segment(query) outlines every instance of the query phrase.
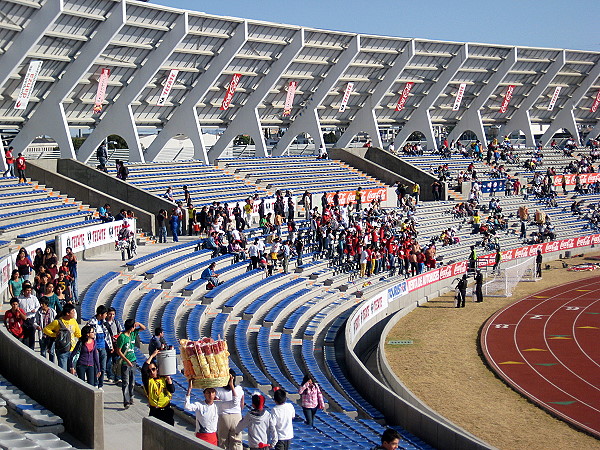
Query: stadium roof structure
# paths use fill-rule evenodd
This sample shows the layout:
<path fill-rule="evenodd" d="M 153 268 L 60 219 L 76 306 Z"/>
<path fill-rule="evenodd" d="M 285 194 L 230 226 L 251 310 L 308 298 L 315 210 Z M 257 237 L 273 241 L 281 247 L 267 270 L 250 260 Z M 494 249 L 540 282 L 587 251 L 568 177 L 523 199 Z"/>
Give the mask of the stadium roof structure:
<path fill-rule="evenodd" d="M 212 163 L 237 135 L 250 134 L 256 145 L 256 156 L 267 155 L 264 127 L 277 127 L 284 134 L 271 153 L 282 155 L 299 134 L 309 133 L 317 145 L 324 145 L 322 127 L 336 127 L 343 131 L 337 146 L 347 146 L 358 133 L 367 133 L 375 146 L 382 146 L 380 130 L 385 127 L 395 131 L 395 145 L 402 145 L 415 130 L 423 133 L 430 146 L 435 146 L 434 125 L 443 125 L 452 130 L 448 139 L 458 139 L 464 131 L 472 131 L 485 144 L 484 126 L 496 126 L 502 135 L 521 130 L 529 147 L 534 145 L 533 125 L 544 125 L 543 143 L 550 142 L 554 133 L 563 129 L 578 137 L 580 127 L 594 127 L 589 137 L 600 135 L 600 53 L 582 51 L 436 41 L 355 34 L 210 15 L 199 12 L 180 10 L 138 1 L 106 0 L 0 0 L 0 128 L 18 132 L 11 144 L 19 151 L 39 136 L 50 136 L 59 144 L 61 156 L 86 161 L 108 134 L 118 134 L 128 142 L 131 161 L 155 161 L 171 137 L 188 135 L 194 145 L 194 157 Z M 217 127 L 226 130 L 209 150 L 202 138 L 202 128 Z M 87 128 L 92 131 L 78 152 L 74 151 L 70 129 Z M 147 149 L 142 149 L 138 138 L 141 130 L 154 129 L 158 136 Z"/>

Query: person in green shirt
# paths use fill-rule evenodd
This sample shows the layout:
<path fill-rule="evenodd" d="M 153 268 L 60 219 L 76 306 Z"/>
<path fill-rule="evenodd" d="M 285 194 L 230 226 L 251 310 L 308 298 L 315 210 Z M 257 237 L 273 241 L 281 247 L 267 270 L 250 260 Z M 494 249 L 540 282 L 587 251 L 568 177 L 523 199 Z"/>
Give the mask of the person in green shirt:
<path fill-rule="evenodd" d="M 11 278 L 8 283 L 9 290 L 9 294 L 11 298 L 18 297 L 21 295 L 22 289 L 23 280 L 20 276 L 19 271 L 16 269 L 12 271 Z"/>
<path fill-rule="evenodd" d="M 136 360 L 135 351 L 135 342 L 138 336 L 139 332 L 145 330 L 145 326 L 131 319 L 127 319 L 124 324 L 124 332 L 119 335 L 116 345 L 116 350 L 118 355 L 121 359 L 121 376 L 124 408 L 126 409 L 133 404 L 133 393 L 135 385 L 135 381 L 134 377 Z"/>
<path fill-rule="evenodd" d="M 40 299 L 40 300 L 44 298 L 47 299 L 48 305 L 51 308 L 59 315 L 60 315 L 62 309 L 62 305 L 58 297 L 54 292 L 54 285 L 50 283 L 45 285 L 44 291 L 44 295 Z"/>

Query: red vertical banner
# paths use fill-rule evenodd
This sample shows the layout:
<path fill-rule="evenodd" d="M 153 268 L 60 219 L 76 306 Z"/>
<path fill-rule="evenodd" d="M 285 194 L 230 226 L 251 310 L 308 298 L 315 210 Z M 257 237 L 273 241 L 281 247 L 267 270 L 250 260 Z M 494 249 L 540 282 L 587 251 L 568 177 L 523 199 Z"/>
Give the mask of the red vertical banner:
<path fill-rule="evenodd" d="M 599 90 L 595 98 L 595 100 L 590 110 L 593 113 L 595 113 L 600 105 L 600 90 Z"/>
<path fill-rule="evenodd" d="M 164 106 L 166 101 L 178 75 L 179 70 L 175 69 L 171 69 L 169 74 L 166 80 L 162 91 L 157 103 L 157 106 Z"/>
<path fill-rule="evenodd" d="M 237 73 L 233 75 L 226 93 L 221 105 L 220 110 L 227 110 L 230 105 L 242 75 Z"/>
<path fill-rule="evenodd" d="M 516 86 L 514 85 L 509 85 L 506 90 L 502 104 L 500 108 L 500 113 L 504 114 L 505 113 L 507 112 L 508 106 L 511 100 Z"/>
<path fill-rule="evenodd" d="M 97 91 L 94 104 L 93 113 L 97 114 L 101 113 L 103 109 L 103 103 L 105 98 L 108 81 L 111 71 L 107 68 L 102 68 L 98 83 Z"/>
<path fill-rule="evenodd" d="M 466 88 L 466 83 L 461 83 L 457 92 L 456 98 L 452 109 L 454 111 L 458 111 L 460 107 Z"/>
<path fill-rule="evenodd" d="M 548 106 L 548 110 L 553 110 L 554 107 L 559 96 L 560 92 L 562 88 L 561 86 L 557 86 L 555 89 L 550 102 Z"/>
<path fill-rule="evenodd" d="M 339 108 L 339 112 L 344 112 L 348 103 L 351 92 L 352 92 L 354 83 L 350 82 L 348 82 L 346 88 L 342 102 Z"/>
<path fill-rule="evenodd" d="M 287 91 L 286 99 L 284 107 L 283 116 L 289 116 L 291 113 L 294 98 L 298 83 L 294 81 L 291 81 L 288 86 Z"/>
<path fill-rule="evenodd" d="M 409 96 L 411 90 L 415 83 L 413 82 L 407 82 L 401 94 L 395 109 L 395 111 L 399 111 L 403 110 Z"/>

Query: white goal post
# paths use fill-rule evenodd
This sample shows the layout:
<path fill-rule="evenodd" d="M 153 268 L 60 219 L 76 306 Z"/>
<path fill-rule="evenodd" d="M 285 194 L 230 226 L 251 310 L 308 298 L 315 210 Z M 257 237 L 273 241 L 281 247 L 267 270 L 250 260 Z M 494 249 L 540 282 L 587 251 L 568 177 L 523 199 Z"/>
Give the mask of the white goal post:
<path fill-rule="evenodd" d="M 499 274 L 497 270 L 494 277 L 483 285 L 483 292 L 484 296 L 499 297 L 510 297 L 516 285 L 521 281 L 537 281 L 536 272 L 536 256 L 527 258 L 511 260 L 504 263 L 500 263 L 499 268 Z"/>

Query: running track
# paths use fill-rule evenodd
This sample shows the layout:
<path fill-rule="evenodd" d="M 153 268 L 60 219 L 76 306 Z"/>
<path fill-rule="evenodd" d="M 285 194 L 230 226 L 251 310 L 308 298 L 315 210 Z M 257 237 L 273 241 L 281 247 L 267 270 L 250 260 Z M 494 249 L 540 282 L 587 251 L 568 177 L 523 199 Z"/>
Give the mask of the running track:
<path fill-rule="evenodd" d="M 593 435 L 600 439 L 600 276 L 546 289 L 514 303 L 494 314 L 485 324 L 481 334 L 481 345 L 485 358 L 492 369 L 513 388 L 552 414 Z"/>

